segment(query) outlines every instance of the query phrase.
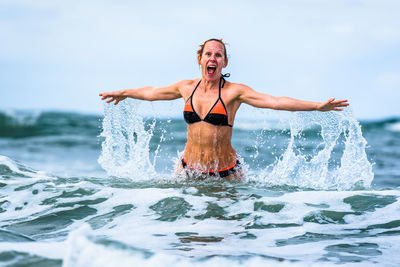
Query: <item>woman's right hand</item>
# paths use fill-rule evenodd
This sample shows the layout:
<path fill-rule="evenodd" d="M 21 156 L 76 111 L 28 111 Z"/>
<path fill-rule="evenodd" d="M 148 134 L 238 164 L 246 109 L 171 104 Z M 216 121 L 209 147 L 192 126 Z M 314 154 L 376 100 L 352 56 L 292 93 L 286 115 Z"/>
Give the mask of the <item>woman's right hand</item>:
<path fill-rule="evenodd" d="M 350 106 L 347 100 L 336 100 L 335 102 L 335 98 L 331 98 L 326 101 L 321 103 L 317 105 L 316 110 L 321 111 L 342 111 L 343 109 L 342 107 Z"/>
<path fill-rule="evenodd" d="M 127 98 L 127 96 L 124 96 L 124 92 L 123 90 L 121 91 L 117 91 L 101 93 L 98 95 L 102 97 L 101 100 L 106 100 L 107 104 L 108 103 L 115 101 L 114 105 L 116 105 L 121 101 Z M 109 98 L 111 99 L 108 99 Z"/>

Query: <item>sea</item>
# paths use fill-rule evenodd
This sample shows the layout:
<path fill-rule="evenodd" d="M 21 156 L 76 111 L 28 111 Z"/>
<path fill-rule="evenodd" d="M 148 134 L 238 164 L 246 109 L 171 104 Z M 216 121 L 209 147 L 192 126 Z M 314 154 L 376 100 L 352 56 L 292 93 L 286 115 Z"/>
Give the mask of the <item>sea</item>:
<path fill-rule="evenodd" d="M 118 105 L 104 104 L 104 114 L 43 110 L 0 110 L 0 266 L 218 266 L 400 266 L 400 117 L 358 121 L 349 107 L 340 112 L 304 112 L 254 111 L 236 119 L 233 131 L 232 143 L 238 154 L 245 173 L 244 181 L 228 181 L 214 177 L 200 179 L 177 176 L 175 170 L 185 145 L 187 126 L 182 118 L 163 116 L 146 116 L 141 113 L 141 102 L 127 99 Z"/>

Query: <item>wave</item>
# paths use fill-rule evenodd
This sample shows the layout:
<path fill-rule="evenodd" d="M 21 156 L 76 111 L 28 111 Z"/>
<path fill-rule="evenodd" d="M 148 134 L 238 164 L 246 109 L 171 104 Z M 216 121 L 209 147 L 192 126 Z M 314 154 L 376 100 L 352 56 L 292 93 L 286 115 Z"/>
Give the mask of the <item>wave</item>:
<path fill-rule="evenodd" d="M 80 135 L 98 135 L 100 131 L 99 129 L 101 116 L 97 115 L 90 115 L 70 112 L 50 111 L 11 110 L 0 111 L 0 137 L 22 138 L 26 137 L 73 134 Z"/>
<path fill-rule="evenodd" d="M 376 120 L 369 120 L 361 121 L 361 124 L 364 130 L 380 130 L 384 129 L 386 130 L 399 132 L 400 130 L 400 117 L 389 117 L 391 118 L 387 118 Z"/>
<path fill-rule="evenodd" d="M 400 122 L 394 122 L 396 123 L 391 123 L 385 126 L 386 129 L 390 131 L 396 132 L 400 132 Z"/>
<path fill-rule="evenodd" d="M 21 110 L 0 110 L 0 137 L 20 138 L 36 136 L 63 135 L 73 134 L 76 135 L 87 135 L 98 136 L 101 131 L 101 122 L 103 118 L 101 115 L 86 114 L 77 112 L 55 111 Z M 283 119 L 277 115 L 272 118 L 260 120 L 255 120 L 251 118 L 237 118 L 235 125 L 235 131 L 255 131 L 259 130 L 274 131 L 285 131 L 290 130 L 290 126 L 286 117 Z M 369 120 L 359 121 L 364 131 L 375 130 L 386 130 L 396 132 L 400 132 L 400 117 L 392 117 L 375 120 Z M 169 119 L 157 119 L 157 123 L 171 123 L 176 130 L 182 130 L 185 126 L 181 118 L 173 118 Z M 321 129 L 313 125 L 304 125 L 303 133 L 316 133 Z M 152 124 L 154 118 L 143 117 L 147 124 Z"/>
<path fill-rule="evenodd" d="M 2 155 L 0 155 L 0 178 L 8 179 L 14 177 L 20 178 L 22 177 L 27 178 L 31 178 L 37 175 L 37 172 L 29 167 L 24 165 L 23 164 L 13 160 L 12 159 Z"/>

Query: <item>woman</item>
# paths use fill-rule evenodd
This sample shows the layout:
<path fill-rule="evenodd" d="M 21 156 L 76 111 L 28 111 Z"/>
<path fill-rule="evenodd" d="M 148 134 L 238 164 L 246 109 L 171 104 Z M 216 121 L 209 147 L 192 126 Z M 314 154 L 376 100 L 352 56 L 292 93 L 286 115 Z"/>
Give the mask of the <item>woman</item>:
<path fill-rule="evenodd" d="M 188 125 L 187 130 L 187 141 L 181 161 L 180 169 L 189 174 L 200 174 L 208 176 L 218 176 L 227 179 L 240 179 L 242 176 L 236 152 L 231 144 L 232 128 L 236 113 L 241 104 L 245 103 L 258 108 L 268 108 L 277 110 L 300 111 L 309 111 L 316 110 L 320 111 L 341 110 L 341 107 L 348 106 L 347 100 L 338 100 L 330 99 L 322 103 L 299 100 L 287 97 L 277 97 L 257 92 L 246 85 L 228 82 L 224 79 L 230 75 L 222 75 L 222 69 L 226 67 L 228 63 L 226 48 L 222 40 L 216 39 L 211 39 L 204 42 L 198 51 L 198 63 L 201 67 L 201 79 L 183 80 L 169 86 L 156 88 L 148 87 L 101 93 L 100 96 L 109 103 L 115 101 L 116 104 L 128 97 L 138 99 L 151 101 L 160 100 L 171 100 L 183 98 L 185 102 L 184 111 L 184 118 Z"/>

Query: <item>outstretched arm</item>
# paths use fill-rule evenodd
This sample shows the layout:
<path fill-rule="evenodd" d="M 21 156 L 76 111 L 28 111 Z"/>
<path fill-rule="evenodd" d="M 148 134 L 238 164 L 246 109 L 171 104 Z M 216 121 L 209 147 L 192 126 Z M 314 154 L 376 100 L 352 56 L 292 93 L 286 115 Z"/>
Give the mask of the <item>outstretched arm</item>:
<path fill-rule="evenodd" d="M 292 98 L 288 97 L 277 97 L 257 92 L 245 85 L 241 85 L 241 91 L 240 89 L 239 99 L 243 102 L 252 106 L 260 108 L 267 108 L 279 110 L 298 111 L 311 111 L 315 110 L 322 111 L 330 111 L 332 110 L 339 111 L 343 109 L 341 108 L 349 105 L 347 100 L 336 100 L 332 98 L 324 102 L 317 102 L 305 101 Z"/>
<path fill-rule="evenodd" d="M 101 99 L 106 101 L 108 103 L 115 101 L 115 105 L 121 101 L 127 98 L 127 97 L 137 99 L 150 101 L 161 100 L 173 100 L 182 97 L 179 89 L 181 86 L 182 81 L 174 84 L 170 86 L 162 87 L 146 87 L 135 89 L 131 89 L 116 91 L 101 93 L 98 95 L 102 97 Z"/>

